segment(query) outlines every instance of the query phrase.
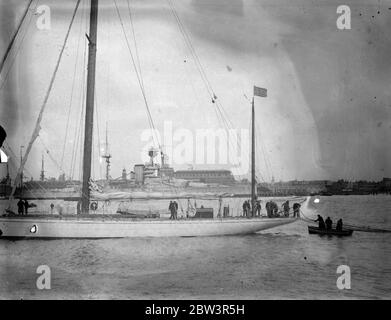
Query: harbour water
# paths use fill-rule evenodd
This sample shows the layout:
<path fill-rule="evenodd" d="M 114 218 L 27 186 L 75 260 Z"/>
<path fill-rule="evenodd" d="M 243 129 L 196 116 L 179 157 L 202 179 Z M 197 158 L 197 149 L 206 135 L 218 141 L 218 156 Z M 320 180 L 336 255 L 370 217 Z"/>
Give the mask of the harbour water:
<path fill-rule="evenodd" d="M 119 239 L 111 240 L 42 240 L 0 241 L 0 299 L 7 299 L 217 299 L 378 299 L 391 298 L 391 233 L 367 233 L 355 231 L 351 237 L 342 238 L 308 235 L 306 222 L 300 221 L 292 224 L 246 236 L 190 238 Z M 305 213 L 312 218 L 318 214 L 335 219 L 342 217 L 346 223 L 391 229 L 391 196 L 378 195 L 374 196 L 342 196 L 320 197 L 317 204 L 312 197 Z M 48 265 L 51 271 L 51 290 L 37 290 L 36 281 L 39 276 L 36 272 L 38 265 Z M 351 269 L 351 290 L 341 290 L 337 288 L 337 267 L 345 264 Z"/>

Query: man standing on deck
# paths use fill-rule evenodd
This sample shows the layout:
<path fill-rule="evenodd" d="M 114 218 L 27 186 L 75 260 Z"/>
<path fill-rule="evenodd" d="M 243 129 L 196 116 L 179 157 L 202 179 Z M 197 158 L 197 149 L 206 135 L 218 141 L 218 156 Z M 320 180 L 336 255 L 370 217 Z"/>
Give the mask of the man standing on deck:
<path fill-rule="evenodd" d="M 298 203 L 294 203 L 293 208 L 293 217 L 299 217 L 300 209 L 301 205 Z"/>
<path fill-rule="evenodd" d="M 258 200 L 256 202 L 256 209 L 255 207 L 256 211 L 256 216 L 260 216 L 261 214 L 261 202 L 262 201 Z"/>
<path fill-rule="evenodd" d="M 18 203 L 17 201 L 18 213 L 19 215 L 23 215 L 24 211 L 24 203 L 22 199 L 19 199 Z"/>
<path fill-rule="evenodd" d="M 284 215 L 285 217 L 289 217 L 289 212 L 290 208 L 289 206 L 289 202 L 288 200 L 284 202 L 283 207 Z"/>
<path fill-rule="evenodd" d="M 170 201 L 169 208 L 169 210 L 171 214 L 170 219 L 175 219 L 174 209 L 175 211 L 174 205 L 172 201 Z"/>
<path fill-rule="evenodd" d="M 265 206 L 267 213 L 267 215 L 270 219 L 271 215 L 270 201 L 268 201 Z"/>
<path fill-rule="evenodd" d="M 178 205 L 179 204 L 175 201 L 173 202 L 175 210 L 174 213 L 175 221 L 177 219 Z"/>
<path fill-rule="evenodd" d="M 247 200 L 247 215 L 248 217 L 252 217 L 252 213 L 251 202 L 250 200 Z"/>
<path fill-rule="evenodd" d="M 247 212 L 246 214 L 247 208 L 247 203 L 248 202 L 244 201 L 242 206 L 243 210 L 243 215 L 244 217 L 247 216 Z"/>
<path fill-rule="evenodd" d="M 24 212 L 27 217 L 28 212 L 29 204 L 27 200 L 24 200 Z"/>

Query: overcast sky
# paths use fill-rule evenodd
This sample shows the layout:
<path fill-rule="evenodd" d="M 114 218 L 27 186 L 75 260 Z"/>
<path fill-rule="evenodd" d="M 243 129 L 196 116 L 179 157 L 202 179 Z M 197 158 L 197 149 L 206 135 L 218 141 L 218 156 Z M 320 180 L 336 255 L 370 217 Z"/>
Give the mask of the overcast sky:
<path fill-rule="evenodd" d="M 391 175 L 390 133 L 391 129 L 391 81 L 391 1 L 343 1 L 351 10 L 351 30 L 338 30 L 336 24 L 339 1 L 255 0 L 173 0 L 174 5 L 215 93 L 235 128 L 248 130 L 250 123 L 250 106 L 244 95 L 251 97 L 253 84 L 268 89 L 268 98 L 255 98 L 258 143 L 257 164 L 259 175 L 268 180 L 273 176 L 277 179 L 380 179 Z M 156 127 L 163 134 L 163 123 L 171 120 L 174 130 L 188 129 L 195 134 L 196 130 L 207 128 L 223 128 L 190 52 L 166 1 L 158 0 L 129 1 L 131 9 L 145 91 Z M 99 179 L 105 168 L 99 161 L 98 138 L 103 141 L 106 120 L 108 123 L 113 177 L 118 177 L 124 167 L 128 170 L 141 161 L 140 154 L 147 142 L 141 140 L 141 132 L 149 128 L 146 110 L 113 0 L 100 0 L 96 92 L 96 126 L 94 130 L 94 176 Z M 34 0 L 33 7 L 45 4 L 51 8 L 51 30 L 39 30 L 36 26 L 38 15 L 29 14 L 1 75 L 0 108 L 0 123 L 8 133 L 8 143 L 17 155 L 20 145 L 27 145 L 54 68 L 76 1 Z M 75 20 L 43 121 L 41 134 L 34 146 L 27 165 L 28 174 L 38 178 L 45 144 L 52 159 L 46 155 L 45 164 L 48 176 L 58 176 L 60 163 L 68 176 L 71 172 L 72 154 L 79 125 L 83 93 L 83 58 L 86 42 L 88 0 L 83 0 Z M 1 31 L 0 52 L 2 56 L 28 0 L 5 0 L 0 3 Z M 135 50 L 126 0 L 117 0 L 133 54 Z M 81 152 L 79 146 L 74 176 L 78 178 Z M 227 167 L 231 166 L 205 166 L 188 161 L 196 168 Z M 70 123 L 65 141 L 68 112 L 70 112 Z M 64 140 L 66 153 L 62 158 Z M 178 169 L 188 166 L 174 165 Z"/>

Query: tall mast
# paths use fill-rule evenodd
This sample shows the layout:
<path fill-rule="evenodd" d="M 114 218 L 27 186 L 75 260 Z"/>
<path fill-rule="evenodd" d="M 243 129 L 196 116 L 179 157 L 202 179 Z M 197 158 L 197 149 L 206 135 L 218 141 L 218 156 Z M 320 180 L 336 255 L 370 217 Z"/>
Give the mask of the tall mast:
<path fill-rule="evenodd" d="M 251 201 L 252 217 L 254 217 L 255 213 L 256 194 L 255 190 L 256 188 L 255 183 L 256 185 L 255 176 L 255 119 L 254 102 L 254 98 L 253 96 L 252 103 L 252 138 L 251 159 Z"/>
<path fill-rule="evenodd" d="M 44 181 L 45 177 L 44 172 L 44 154 L 42 154 L 42 161 L 41 170 L 40 181 Z"/>
<path fill-rule="evenodd" d="M 109 146 L 108 139 L 108 134 L 107 121 L 106 124 L 106 135 L 105 150 L 105 154 L 101 157 L 104 158 L 106 161 L 106 180 L 108 181 L 110 176 L 109 171 L 110 173 L 110 160 L 111 156 L 109 152 L 109 149 L 108 144 Z"/>
<path fill-rule="evenodd" d="M 9 161 L 7 161 L 6 166 L 7 173 L 6 174 L 6 184 L 11 184 L 11 182 L 9 170 Z"/>
<path fill-rule="evenodd" d="M 23 161 L 23 150 L 24 146 L 22 144 L 20 147 L 20 161 L 21 165 L 20 165 L 22 168 Z M 24 178 L 23 169 L 22 169 L 20 175 L 20 187 L 23 188 L 23 182 Z"/>
<path fill-rule="evenodd" d="M 89 211 L 89 206 L 90 196 L 89 183 L 91 176 L 92 145 L 93 135 L 93 126 L 94 104 L 95 78 L 96 62 L 97 40 L 98 5 L 98 0 L 91 0 L 90 11 L 90 32 L 87 36 L 89 44 L 88 66 L 87 83 L 86 103 L 85 122 L 84 147 L 83 162 L 83 172 L 82 195 L 82 200 L 81 205 L 82 213 L 87 214 Z"/>

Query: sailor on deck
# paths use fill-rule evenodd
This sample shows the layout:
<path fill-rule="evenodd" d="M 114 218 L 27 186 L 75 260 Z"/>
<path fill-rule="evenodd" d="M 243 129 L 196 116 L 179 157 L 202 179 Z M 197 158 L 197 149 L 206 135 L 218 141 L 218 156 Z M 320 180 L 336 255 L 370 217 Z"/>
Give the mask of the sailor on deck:
<path fill-rule="evenodd" d="M 278 211 L 278 205 L 273 201 L 271 201 L 271 213 L 272 217 L 277 217 L 279 216 Z"/>
<path fill-rule="evenodd" d="M 289 202 L 288 200 L 284 202 L 282 206 L 283 208 L 284 216 L 287 217 L 289 216 L 289 209 L 290 211 Z"/>
<path fill-rule="evenodd" d="M 178 205 L 178 204 L 175 200 L 173 203 L 175 211 L 174 209 L 174 218 L 177 219 Z"/>
<path fill-rule="evenodd" d="M 265 206 L 266 207 L 267 215 L 270 219 L 271 216 L 271 205 L 270 201 L 268 201 Z"/>
<path fill-rule="evenodd" d="M 170 219 L 175 219 L 175 213 L 174 215 L 175 208 L 173 202 L 174 201 L 170 201 L 169 207 L 168 208 L 171 214 Z"/>
<path fill-rule="evenodd" d="M 246 204 L 247 203 L 246 207 L 247 207 L 246 213 L 247 211 L 247 217 L 251 217 L 252 215 L 252 210 L 250 200 L 247 200 Z"/>
<path fill-rule="evenodd" d="M 262 201 L 258 200 L 256 202 L 255 208 L 256 216 L 260 216 L 261 214 L 261 202 Z"/>
<path fill-rule="evenodd" d="M 24 212 L 26 216 L 28 213 L 29 204 L 27 200 L 24 200 Z"/>
<path fill-rule="evenodd" d="M 247 205 L 245 200 L 242 205 L 243 212 L 243 216 L 246 216 L 246 211 Z"/>
<path fill-rule="evenodd" d="M 23 215 L 24 211 L 24 201 L 21 199 L 17 202 L 18 212 L 19 215 Z"/>
<path fill-rule="evenodd" d="M 299 217 L 300 211 L 300 207 L 302 206 L 298 203 L 294 203 L 293 208 L 293 217 Z"/>

